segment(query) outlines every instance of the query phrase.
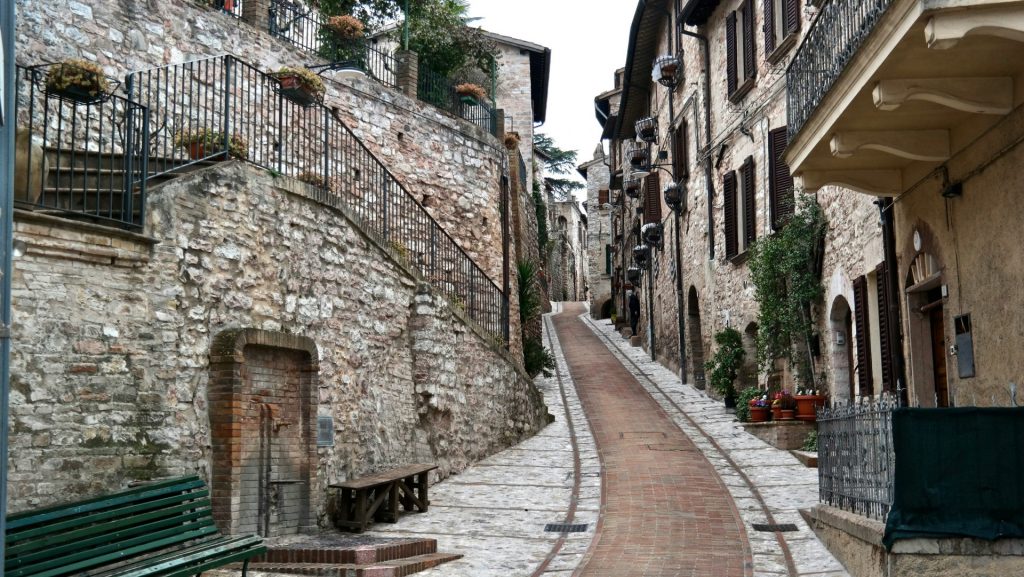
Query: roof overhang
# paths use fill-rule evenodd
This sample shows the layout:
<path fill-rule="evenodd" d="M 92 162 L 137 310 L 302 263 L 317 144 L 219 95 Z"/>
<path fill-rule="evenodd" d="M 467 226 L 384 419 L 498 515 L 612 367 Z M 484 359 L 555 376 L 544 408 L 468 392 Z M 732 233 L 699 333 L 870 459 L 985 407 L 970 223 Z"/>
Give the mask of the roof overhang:
<path fill-rule="evenodd" d="M 700 26 L 705 24 L 722 0 L 689 0 L 682 9 L 681 13 L 681 17 L 684 23 L 689 26 Z"/>
<path fill-rule="evenodd" d="M 648 99 L 652 83 L 651 74 L 654 59 L 658 56 L 658 42 L 668 16 L 668 0 L 639 0 L 631 28 L 626 62 L 623 79 L 622 94 L 614 136 L 622 140 L 635 138 L 634 122 L 648 112 Z"/>

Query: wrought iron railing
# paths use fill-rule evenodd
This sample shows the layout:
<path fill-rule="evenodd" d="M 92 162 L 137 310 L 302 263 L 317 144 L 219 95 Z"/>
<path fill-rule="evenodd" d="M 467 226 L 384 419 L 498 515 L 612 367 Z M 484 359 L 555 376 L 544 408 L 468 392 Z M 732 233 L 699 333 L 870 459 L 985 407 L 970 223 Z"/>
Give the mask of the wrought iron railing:
<path fill-rule="evenodd" d="M 133 229 L 141 229 L 144 224 L 146 158 L 145 147 L 148 137 L 148 117 L 143 106 L 116 94 L 104 93 L 95 95 L 58 93 L 47 88 L 45 78 L 52 67 L 62 65 L 45 64 L 31 67 L 16 67 L 16 102 L 18 171 L 15 178 L 15 201 L 18 206 L 66 214 L 84 215 L 103 223 Z"/>
<path fill-rule="evenodd" d="M 235 18 L 241 19 L 242 15 L 243 2 L 247 0 L 214 0 L 214 7 Z"/>
<path fill-rule="evenodd" d="M 788 130 L 789 139 L 791 143 L 828 92 L 893 0 L 860 0 L 856 2 L 831 1 L 826 3 L 810 28 L 787 70 Z"/>
<path fill-rule="evenodd" d="M 252 163 L 311 183 L 318 188 L 317 201 L 343 209 L 351 215 L 397 259 L 417 270 L 440 292 L 490 334 L 507 342 L 508 320 L 504 293 L 352 132 L 328 108 L 318 103 L 303 105 L 288 100 L 273 77 L 233 57 L 223 56 L 134 73 L 125 80 L 129 95 L 149 106 L 153 135 L 150 141 L 150 154 L 155 158 L 151 175 L 171 171 L 199 162 L 223 159 L 230 154 Z M 216 137 L 204 142 L 203 151 L 189 145 L 186 135 L 211 132 Z"/>
<path fill-rule="evenodd" d="M 516 146 L 516 153 L 518 158 L 518 162 L 519 178 L 520 185 L 525 191 L 527 188 L 527 168 L 526 163 L 523 157 L 520 149 Z M 528 193 L 532 193 L 532 191 L 527 190 Z"/>
<path fill-rule="evenodd" d="M 285 0 L 271 0 L 269 10 L 269 30 L 271 34 L 294 45 L 303 50 L 319 56 L 330 62 L 342 63 L 361 70 L 378 82 L 392 88 L 397 87 L 397 61 L 394 54 L 381 50 L 373 45 L 373 41 L 365 38 L 355 39 L 340 39 L 327 25 L 327 19 L 316 9 Z"/>
<path fill-rule="evenodd" d="M 896 399 L 886 396 L 880 400 L 819 409 L 817 418 L 818 426 L 818 452 L 819 498 L 821 502 L 861 515 L 884 521 L 892 504 L 895 461 L 892 437 L 892 411 L 899 406 Z"/>
<path fill-rule="evenodd" d="M 450 78 L 435 72 L 421 62 L 418 71 L 418 82 L 417 93 L 418 99 L 422 101 L 449 112 L 470 122 L 491 134 L 497 134 L 497 117 L 494 109 L 486 102 L 460 96 L 455 89 L 457 83 Z"/>

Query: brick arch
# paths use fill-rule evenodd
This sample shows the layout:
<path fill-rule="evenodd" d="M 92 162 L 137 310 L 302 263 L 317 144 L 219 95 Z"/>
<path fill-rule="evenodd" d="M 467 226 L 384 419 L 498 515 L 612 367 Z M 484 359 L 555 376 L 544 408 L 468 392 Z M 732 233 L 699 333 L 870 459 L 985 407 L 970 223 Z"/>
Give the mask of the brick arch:
<path fill-rule="evenodd" d="M 208 394 L 212 444 L 212 499 L 215 518 L 220 529 L 231 534 L 257 532 L 266 536 L 302 531 L 313 526 L 320 500 L 316 485 L 316 395 L 319 366 L 317 345 L 310 338 L 273 331 L 253 329 L 230 329 L 216 335 L 211 346 Z"/>

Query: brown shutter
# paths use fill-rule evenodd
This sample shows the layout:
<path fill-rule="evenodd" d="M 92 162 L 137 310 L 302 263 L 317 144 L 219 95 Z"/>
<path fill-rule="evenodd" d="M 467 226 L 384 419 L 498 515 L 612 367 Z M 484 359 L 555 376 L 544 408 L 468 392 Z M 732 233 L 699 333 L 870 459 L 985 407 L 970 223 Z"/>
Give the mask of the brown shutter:
<path fill-rule="evenodd" d="M 860 395 L 864 396 L 873 394 L 870 343 L 869 328 L 867 284 L 865 276 L 861 276 L 853 281 L 854 297 L 854 313 L 856 336 L 856 354 L 857 364 L 856 371 Z"/>
<path fill-rule="evenodd" d="M 673 175 L 678 182 L 685 180 L 688 176 L 687 126 L 686 122 L 682 122 L 673 132 Z"/>
<path fill-rule="evenodd" d="M 730 12 L 726 19 L 727 66 L 727 88 L 730 95 L 736 91 L 738 84 L 736 34 L 736 12 Z"/>
<path fill-rule="evenodd" d="M 609 189 L 599 189 L 598 194 L 598 202 L 599 206 L 609 203 Z"/>
<path fill-rule="evenodd" d="M 788 166 L 783 159 L 782 155 L 788 143 L 786 126 L 769 131 L 769 171 L 770 175 L 769 190 L 769 203 L 771 215 L 771 224 L 774 231 L 781 228 L 794 213 L 794 194 L 793 179 Z"/>
<path fill-rule="evenodd" d="M 736 177 L 735 172 L 730 172 L 725 175 L 723 187 L 724 203 L 724 229 L 726 240 L 726 258 L 730 258 L 736 255 L 738 251 L 737 241 L 736 188 Z"/>
<path fill-rule="evenodd" d="M 660 223 L 662 218 L 661 211 L 660 186 L 660 175 L 655 173 L 648 176 L 646 180 L 647 184 L 644 202 L 644 224 L 651 223 Z"/>
<path fill-rule="evenodd" d="M 784 0 L 785 10 L 786 11 L 785 30 L 787 34 L 799 32 L 800 27 L 800 4 L 801 4 L 800 0 Z"/>
<path fill-rule="evenodd" d="M 748 156 L 745 160 L 742 166 L 743 177 L 744 229 L 746 243 L 744 244 L 748 247 L 753 243 L 756 237 L 756 210 L 755 187 L 755 178 L 754 161 L 752 156 Z"/>
<path fill-rule="evenodd" d="M 757 67 L 755 60 L 754 14 L 753 5 L 753 0 L 745 0 L 743 7 L 743 39 L 744 61 L 744 80 L 755 78 Z"/>
<path fill-rule="evenodd" d="M 763 31 L 765 39 L 765 55 L 771 54 L 775 49 L 775 21 L 774 8 L 775 0 L 764 0 L 764 22 Z"/>
<path fill-rule="evenodd" d="M 876 269 L 876 287 L 879 306 L 879 327 L 881 358 L 882 391 L 890 391 L 894 390 L 893 381 L 893 359 L 891 346 L 893 342 L 890 319 L 889 294 L 886 269 L 886 265 L 883 261 Z"/>

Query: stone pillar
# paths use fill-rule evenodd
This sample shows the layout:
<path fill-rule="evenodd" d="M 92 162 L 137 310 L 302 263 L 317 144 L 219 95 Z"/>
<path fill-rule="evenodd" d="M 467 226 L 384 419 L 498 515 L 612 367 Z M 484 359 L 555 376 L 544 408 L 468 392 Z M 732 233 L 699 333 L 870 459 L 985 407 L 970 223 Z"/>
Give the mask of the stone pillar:
<path fill-rule="evenodd" d="M 398 50 L 395 54 L 397 62 L 397 86 L 398 90 L 413 99 L 417 98 L 418 80 L 418 54 L 414 52 L 406 50 Z"/>
<path fill-rule="evenodd" d="M 242 5 L 242 11 L 241 20 L 255 27 L 260 30 L 273 32 L 270 28 L 270 18 L 269 14 L 270 8 L 270 0 L 245 0 Z"/>
<path fill-rule="evenodd" d="M 494 135 L 501 141 L 503 141 L 505 134 L 505 111 L 501 108 L 494 109 Z"/>

